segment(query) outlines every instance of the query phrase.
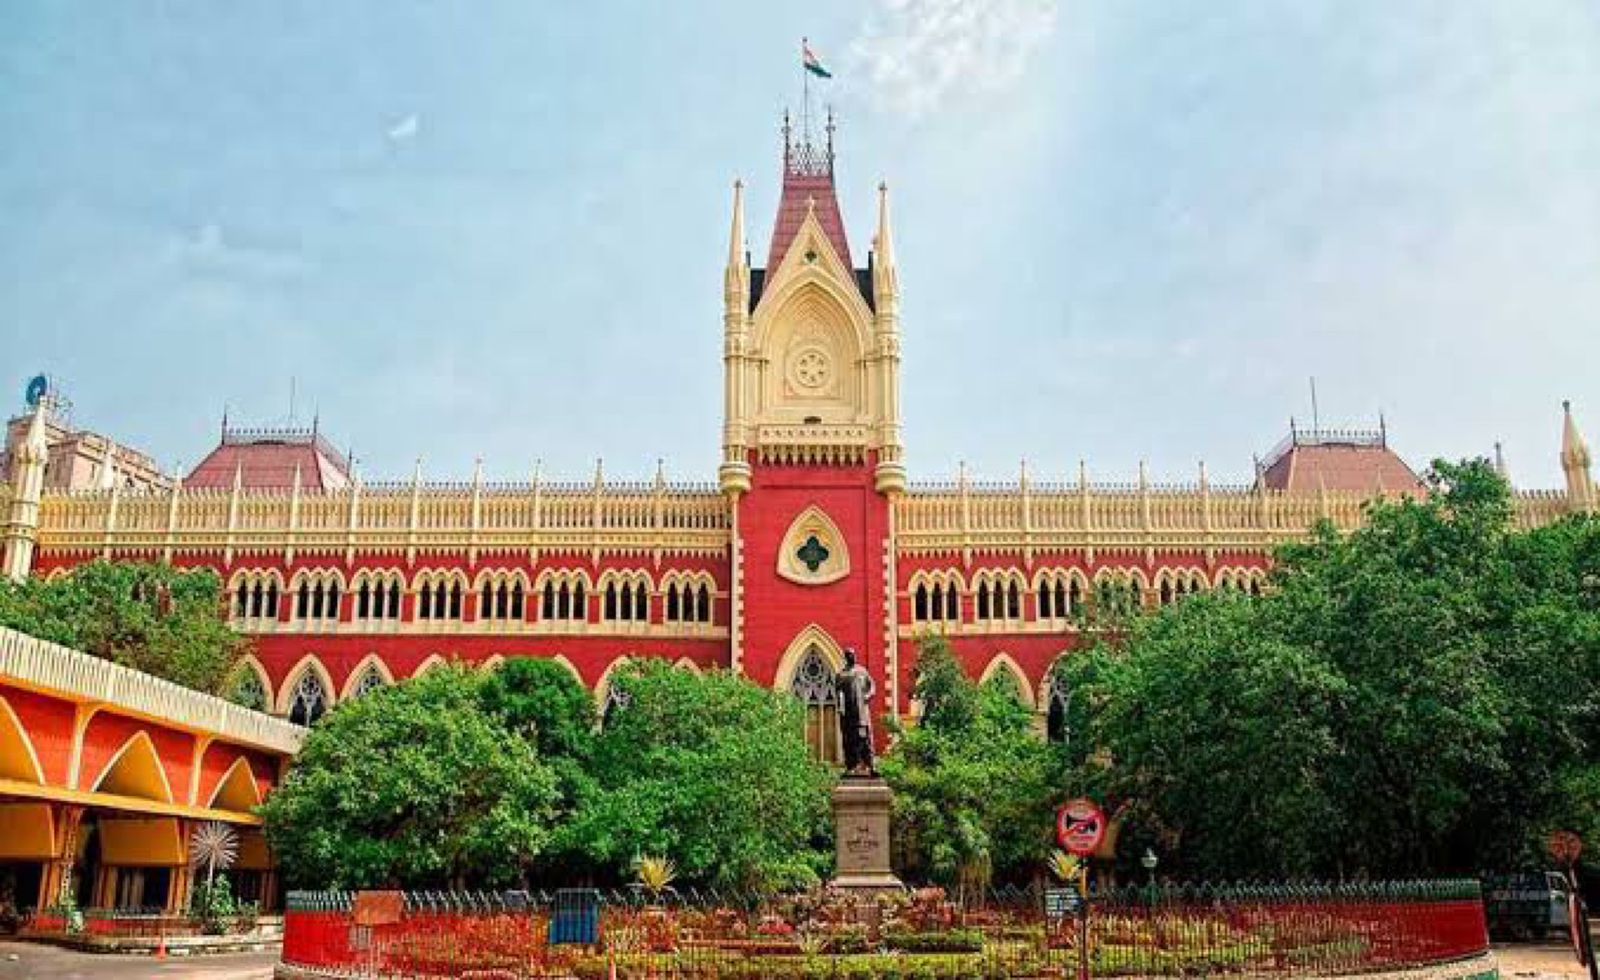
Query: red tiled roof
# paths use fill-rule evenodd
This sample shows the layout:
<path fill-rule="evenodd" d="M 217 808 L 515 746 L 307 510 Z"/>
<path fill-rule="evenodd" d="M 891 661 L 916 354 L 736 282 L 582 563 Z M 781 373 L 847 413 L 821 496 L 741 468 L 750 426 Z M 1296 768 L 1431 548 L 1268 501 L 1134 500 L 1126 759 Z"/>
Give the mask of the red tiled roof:
<path fill-rule="evenodd" d="M 348 464 L 320 435 L 299 431 L 269 432 L 243 434 L 225 433 L 222 442 L 185 477 L 184 487 L 194 489 L 231 489 L 238 471 L 243 489 L 291 489 L 294 483 L 295 468 L 299 466 L 302 491 L 313 493 L 344 488 L 350 482 Z"/>
<path fill-rule="evenodd" d="M 1324 487 L 1330 491 L 1376 495 L 1380 490 L 1388 495 L 1421 493 L 1424 489 L 1421 480 L 1399 456 L 1382 444 L 1322 441 L 1316 444 L 1292 444 L 1272 461 L 1262 474 L 1262 482 L 1268 489 L 1315 493 Z"/>
<path fill-rule="evenodd" d="M 827 173 L 813 174 L 791 172 L 786 172 L 766 268 L 771 272 L 776 270 L 804 222 L 810 201 L 814 201 L 817 218 L 827 238 L 847 268 L 853 269 L 847 240 L 831 174 Z"/>

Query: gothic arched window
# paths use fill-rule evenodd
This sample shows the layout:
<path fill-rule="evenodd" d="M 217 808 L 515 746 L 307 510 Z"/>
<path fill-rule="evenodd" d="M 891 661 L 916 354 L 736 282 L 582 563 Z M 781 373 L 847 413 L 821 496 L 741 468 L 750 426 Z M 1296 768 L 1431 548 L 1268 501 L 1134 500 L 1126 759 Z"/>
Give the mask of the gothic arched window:
<path fill-rule="evenodd" d="M 266 691 L 258 674 L 248 667 L 243 667 L 239 673 L 229 697 L 235 703 L 259 711 L 266 711 L 267 703 Z"/>
<path fill-rule="evenodd" d="M 711 594 L 709 587 L 702 584 L 698 591 L 696 613 L 696 620 L 701 623 L 712 623 Z"/>
<path fill-rule="evenodd" d="M 308 669 L 302 673 L 296 684 L 289 708 L 288 717 L 291 722 L 301 725 L 312 725 L 326 713 L 328 702 L 328 694 L 320 677 L 315 671 Z"/>
<path fill-rule="evenodd" d="M 377 666 L 369 664 L 362 673 L 352 690 L 351 697 L 360 697 L 387 685 Z"/>
<path fill-rule="evenodd" d="M 928 617 L 928 591 L 925 584 L 919 584 L 916 590 L 915 595 L 913 614 L 913 622 L 927 621 Z"/>
<path fill-rule="evenodd" d="M 836 689 L 836 673 L 816 646 L 809 647 L 796 669 L 790 691 L 806 708 L 806 741 L 814 756 L 825 762 L 836 763 L 840 762 L 840 745 L 838 731 L 838 711 Z"/>
<path fill-rule="evenodd" d="M 666 595 L 665 620 L 669 622 L 676 622 L 680 619 L 679 588 L 677 584 L 673 583 L 668 588 Z"/>
<path fill-rule="evenodd" d="M 1053 667 L 1047 679 L 1047 706 L 1046 733 L 1049 741 L 1063 743 L 1068 741 L 1070 734 L 1069 709 L 1071 693 L 1063 670 Z"/>

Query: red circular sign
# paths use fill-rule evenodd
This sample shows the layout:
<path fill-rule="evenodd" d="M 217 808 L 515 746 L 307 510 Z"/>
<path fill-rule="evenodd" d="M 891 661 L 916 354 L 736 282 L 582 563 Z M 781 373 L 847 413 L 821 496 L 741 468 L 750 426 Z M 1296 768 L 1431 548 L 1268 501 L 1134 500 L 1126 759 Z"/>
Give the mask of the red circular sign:
<path fill-rule="evenodd" d="M 1058 812 L 1057 821 L 1057 839 L 1060 846 L 1076 856 L 1087 857 L 1096 851 L 1104 838 L 1106 830 L 1106 818 L 1100 807 L 1089 799 L 1076 799 L 1062 806 Z"/>
<path fill-rule="evenodd" d="M 1550 856 L 1557 865 L 1563 867 L 1570 867 L 1576 864 L 1581 854 L 1582 848 L 1582 842 L 1578 835 L 1569 831 L 1556 831 L 1551 834 L 1547 842 L 1547 849 Z"/>

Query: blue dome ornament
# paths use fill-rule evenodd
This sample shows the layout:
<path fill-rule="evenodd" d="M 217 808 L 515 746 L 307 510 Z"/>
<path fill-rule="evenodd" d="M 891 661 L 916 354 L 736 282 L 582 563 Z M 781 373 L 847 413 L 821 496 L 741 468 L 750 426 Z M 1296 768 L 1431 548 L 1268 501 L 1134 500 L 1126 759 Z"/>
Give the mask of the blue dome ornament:
<path fill-rule="evenodd" d="M 48 393 L 50 385 L 47 376 L 40 374 L 35 376 L 28 382 L 25 392 L 25 403 L 29 409 L 36 409 Z"/>

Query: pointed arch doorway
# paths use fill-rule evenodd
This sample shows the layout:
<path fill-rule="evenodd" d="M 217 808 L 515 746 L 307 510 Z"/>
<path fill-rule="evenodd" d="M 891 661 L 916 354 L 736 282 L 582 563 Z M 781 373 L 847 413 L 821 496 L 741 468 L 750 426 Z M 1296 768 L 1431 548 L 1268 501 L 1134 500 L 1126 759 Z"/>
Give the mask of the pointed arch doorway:
<path fill-rule="evenodd" d="M 787 691 L 799 701 L 805 710 L 805 741 L 814 758 L 834 765 L 840 764 L 842 754 L 839 732 L 836 681 L 838 672 L 843 669 L 843 650 L 826 631 L 814 625 L 801 631 L 792 642 L 780 662 L 774 683 L 774 690 Z"/>

